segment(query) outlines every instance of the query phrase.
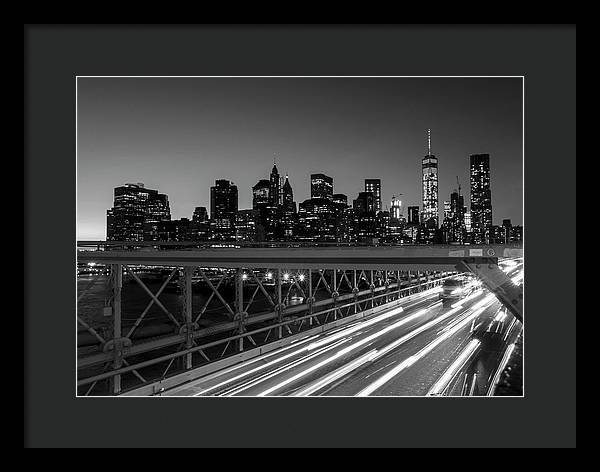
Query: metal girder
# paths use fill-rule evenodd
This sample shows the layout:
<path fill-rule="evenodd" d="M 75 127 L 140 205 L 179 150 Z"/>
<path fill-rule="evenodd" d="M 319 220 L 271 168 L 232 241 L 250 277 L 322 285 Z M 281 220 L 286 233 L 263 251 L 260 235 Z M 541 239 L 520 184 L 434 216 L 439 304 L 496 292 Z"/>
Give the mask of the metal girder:
<path fill-rule="evenodd" d="M 77 254 L 80 262 L 93 262 L 149 265 L 188 266 L 235 268 L 293 267 L 299 269 L 311 269 L 336 268 L 342 270 L 364 269 L 391 270 L 414 270 L 453 271 L 456 264 L 466 258 L 513 257 L 522 257 L 522 248 L 507 245 L 473 246 L 450 246 L 425 245 L 421 246 L 313 248 L 216 248 L 158 251 L 83 251 Z"/>
<path fill-rule="evenodd" d="M 459 271 L 467 271 L 476 275 L 488 289 L 494 293 L 499 300 L 520 322 L 523 322 L 523 291 L 521 287 L 512 282 L 511 278 L 503 271 L 498 267 L 497 260 L 491 259 L 487 262 L 483 262 L 473 259 L 465 259 L 457 264 L 456 267 Z"/>

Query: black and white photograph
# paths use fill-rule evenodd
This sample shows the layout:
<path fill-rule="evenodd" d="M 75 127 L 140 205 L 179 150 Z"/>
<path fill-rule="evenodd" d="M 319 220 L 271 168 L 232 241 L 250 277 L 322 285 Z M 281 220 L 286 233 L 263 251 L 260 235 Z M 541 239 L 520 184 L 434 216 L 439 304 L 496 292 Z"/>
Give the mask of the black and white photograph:
<path fill-rule="evenodd" d="M 77 395 L 174 396 L 395 396 L 521 396 L 524 392 L 524 370 L 523 77 L 265 77 L 77 77 Z"/>
<path fill-rule="evenodd" d="M 346 448 L 576 448 L 576 24 L 458 23 L 355 24 L 251 23 L 24 24 L 24 447 L 29 448 Z"/>

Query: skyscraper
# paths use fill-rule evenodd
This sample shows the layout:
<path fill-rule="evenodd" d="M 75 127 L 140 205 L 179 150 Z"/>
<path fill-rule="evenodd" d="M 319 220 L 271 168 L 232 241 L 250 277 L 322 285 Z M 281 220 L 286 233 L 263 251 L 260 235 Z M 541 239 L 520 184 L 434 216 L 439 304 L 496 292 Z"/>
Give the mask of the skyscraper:
<path fill-rule="evenodd" d="M 374 206 L 375 206 L 374 210 L 376 213 L 382 210 L 381 193 L 381 179 L 365 179 L 364 183 L 365 185 L 365 192 L 371 192 L 374 197 Z"/>
<path fill-rule="evenodd" d="M 281 181 L 280 177 L 275 161 L 270 175 L 270 189 L 269 193 L 270 199 L 270 206 L 275 207 L 281 204 Z"/>
<path fill-rule="evenodd" d="M 375 198 L 372 192 L 359 192 L 358 196 L 353 202 L 353 208 L 357 210 L 362 213 L 369 212 L 375 212 Z"/>
<path fill-rule="evenodd" d="M 265 179 L 261 179 L 257 184 L 252 187 L 253 197 L 252 208 L 258 212 L 257 225 L 260 226 L 259 230 L 256 235 L 264 237 L 266 234 L 266 230 L 268 223 L 268 211 L 270 204 L 270 180 Z"/>
<path fill-rule="evenodd" d="M 465 240 L 466 227 L 465 224 L 465 214 L 464 197 L 460 193 L 460 185 L 457 191 L 452 193 L 450 202 L 451 206 L 452 221 L 451 228 L 451 240 L 456 243 L 463 244 Z"/>
<path fill-rule="evenodd" d="M 293 197 L 293 191 L 287 173 L 282 188 L 282 200 L 281 223 L 283 230 L 283 239 L 290 240 L 294 237 L 296 232 L 297 218 L 296 203 Z"/>
<path fill-rule="evenodd" d="M 402 203 L 400 199 L 399 199 L 394 195 L 390 204 L 390 216 L 393 218 L 400 219 L 402 216 Z"/>
<path fill-rule="evenodd" d="M 215 236 L 224 239 L 233 238 L 235 234 L 236 215 L 238 210 L 238 191 L 237 186 L 227 180 L 221 179 L 215 181 L 215 185 L 210 188 L 211 202 L 211 218 L 215 223 Z"/>
<path fill-rule="evenodd" d="M 338 205 L 345 208 L 348 204 L 348 199 L 347 195 L 338 193 L 333 195 L 333 202 Z"/>
<path fill-rule="evenodd" d="M 473 240 L 474 244 L 481 244 L 489 241 L 492 224 L 492 210 L 490 180 L 490 158 L 489 154 L 472 154 L 470 160 L 471 208 L 471 224 Z"/>
<path fill-rule="evenodd" d="M 290 210 L 295 211 L 296 207 L 293 197 L 293 191 L 291 185 L 289 181 L 289 176 L 286 174 L 284 183 L 282 187 L 282 204 L 285 208 Z"/>
<path fill-rule="evenodd" d="M 336 240 L 336 206 L 330 199 L 322 198 L 312 198 L 304 201 L 299 204 L 298 215 L 298 234 L 300 240 L 311 241 L 330 241 L 332 242 Z"/>
<path fill-rule="evenodd" d="M 328 176 L 324 174 L 311 174 L 311 198 L 323 198 L 328 200 L 332 200 L 333 196 L 333 178 Z"/>
<path fill-rule="evenodd" d="M 206 207 L 196 207 L 193 213 L 192 217 L 192 221 L 196 223 L 199 223 L 208 221 L 208 213 Z"/>
<path fill-rule="evenodd" d="M 419 219 L 419 207 L 417 206 L 410 206 L 407 208 L 408 214 L 408 224 L 414 225 L 418 225 L 420 220 Z"/>
<path fill-rule="evenodd" d="M 107 211 L 107 240 L 132 241 L 157 240 L 156 223 L 163 221 L 167 221 L 171 219 L 168 197 L 164 194 L 159 194 L 157 190 L 146 188 L 143 183 L 128 183 L 114 189 L 114 195 L 113 208 Z"/>
<path fill-rule="evenodd" d="M 428 130 L 428 153 L 422 160 L 422 195 L 423 207 L 421 217 L 423 223 L 432 228 L 437 228 L 439 221 L 438 198 L 438 159 L 431 152 L 431 141 L 430 130 Z"/>

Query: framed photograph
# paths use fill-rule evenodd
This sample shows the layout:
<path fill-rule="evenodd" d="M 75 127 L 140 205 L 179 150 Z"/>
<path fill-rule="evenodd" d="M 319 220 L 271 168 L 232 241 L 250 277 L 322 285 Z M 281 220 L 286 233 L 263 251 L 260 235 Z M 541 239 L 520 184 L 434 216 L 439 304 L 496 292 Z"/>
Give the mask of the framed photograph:
<path fill-rule="evenodd" d="M 337 439 L 326 445 L 415 447 L 430 429 L 452 424 L 453 433 L 428 435 L 427 446 L 458 447 L 522 444 L 566 445 L 574 442 L 574 370 L 561 369 L 559 388 L 547 366 L 574 363 L 574 310 L 568 306 L 575 279 L 561 281 L 561 294 L 548 299 L 548 287 L 564 267 L 553 276 L 542 261 L 554 259 L 556 239 L 548 227 L 558 213 L 574 225 L 574 194 L 549 195 L 550 189 L 574 183 L 575 27 L 455 27 L 207 27 L 190 25 L 177 27 L 26 27 L 26 118 L 27 198 L 26 211 L 28 284 L 26 382 L 29 405 L 29 444 L 120 444 L 124 431 L 98 438 L 108 419 L 127 410 L 138 442 L 158 437 L 143 427 L 156 415 L 170 415 L 165 428 L 179 428 L 178 412 L 185 411 L 205 424 L 199 448 L 217 444 L 217 424 L 239 421 L 270 436 L 271 445 L 322 446 L 332 433 Z M 85 420 L 78 414 L 64 420 L 91 435 L 47 435 L 47 425 L 58 412 L 39 408 L 51 400 L 89 413 Z M 553 409 L 555 427 L 538 434 L 536 419 L 559 396 L 562 407 Z M 194 63 L 192 51 L 210 43 L 222 51 Z M 547 57 L 538 54 L 541 44 L 556 45 L 551 76 Z M 298 429 L 284 438 L 271 434 L 292 420 Z M 243 437 L 244 447 L 265 447 L 257 437 Z M 279 52 L 287 49 L 309 52 L 302 60 Z M 553 330 L 561 341 L 561 351 L 550 349 Z M 570 232 L 556 229 L 562 244 L 569 245 Z M 360 43 L 357 55 L 331 55 L 332 50 L 352 51 Z M 554 109 L 550 123 L 545 100 L 551 94 Z M 401 417 L 407 428 L 399 437 L 394 425 Z M 547 164 L 570 154 L 564 168 Z M 53 68 L 42 58 L 52 46 Z M 151 66 L 146 53 L 160 44 Z M 365 439 L 350 433 L 376 430 Z M 478 433 L 484 415 L 488 435 Z M 460 49 L 467 37 L 472 48 Z"/>

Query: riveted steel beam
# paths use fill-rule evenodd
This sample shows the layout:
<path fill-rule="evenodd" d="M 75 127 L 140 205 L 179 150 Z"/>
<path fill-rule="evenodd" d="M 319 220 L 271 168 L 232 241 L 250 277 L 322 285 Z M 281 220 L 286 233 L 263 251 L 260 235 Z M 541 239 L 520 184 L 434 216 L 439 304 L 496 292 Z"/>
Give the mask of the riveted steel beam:
<path fill-rule="evenodd" d="M 490 258 L 485 262 L 475 259 L 466 259 L 457 264 L 456 267 L 459 271 L 467 271 L 476 275 L 489 290 L 493 292 L 501 303 L 521 322 L 523 322 L 523 289 L 514 283 L 508 275 L 498 267 L 496 258 Z"/>

